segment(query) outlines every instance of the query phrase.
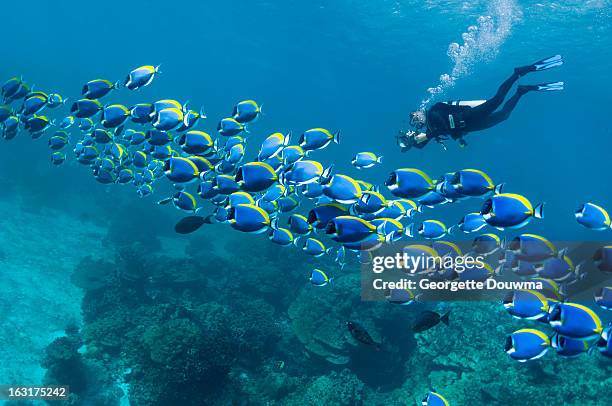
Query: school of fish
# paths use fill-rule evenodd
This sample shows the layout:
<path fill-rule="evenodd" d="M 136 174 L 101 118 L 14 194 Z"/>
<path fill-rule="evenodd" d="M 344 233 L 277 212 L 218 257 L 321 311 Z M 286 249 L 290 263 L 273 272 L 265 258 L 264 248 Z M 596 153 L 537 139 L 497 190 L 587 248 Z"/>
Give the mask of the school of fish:
<path fill-rule="evenodd" d="M 332 165 L 326 165 L 314 159 L 317 151 L 340 142 L 340 131 L 312 127 L 296 135 L 289 131 L 276 132 L 255 143 L 251 129 L 262 113 L 261 105 L 253 100 L 240 101 L 216 125 L 216 131 L 206 132 L 199 128 L 206 118 L 204 110 L 169 98 L 127 106 L 105 102 L 110 96 L 146 88 L 161 73 L 159 66 L 148 65 L 134 69 L 121 81 L 94 79 L 84 84 L 78 97 L 69 99 L 57 93 L 34 90 L 20 76 L 7 80 L 1 87 L 0 129 L 3 139 L 10 140 L 25 131 L 35 140 L 46 135 L 52 165 L 59 165 L 70 159 L 90 168 L 93 178 L 103 184 L 130 185 L 141 198 L 152 195 L 159 182 L 171 182 L 174 192 L 157 200 L 157 204 L 170 205 L 188 214 L 175 225 L 176 233 L 189 234 L 208 223 L 224 223 L 241 232 L 267 234 L 271 243 L 299 249 L 313 257 L 332 256 L 342 270 L 350 260 L 367 263 L 372 251 L 386 244 L 417 238 L 420 242 L 408 243 L 402 250 L 436 257 L 463 256 L 462 249 L 443 238 L 460 233 L 475 234 L 471 252 L 488 257 L 496 253 L 502 257 L 500 268 L 487 267 L 473 272 L 437 274 L 440 278 L 466 280 L 485 280 L 502 271 L 543 282 L 546 289 L 542 291 L 519 290 L 510 292 L 503 300 L 504 308 L 515 318 L 540 321 L 549 326 L 552 335 L 535 328 L 519 329 L 506 338 L 505 349 L 511 358 L 521 362 L 541 358 L 552 346 L 560 356 L 576 356 L 592 350 L 612 359 L 612 326 L 604 326 L 595 312 L 586 306 L 564 300 L 564 287 L 582 278 L 580 264 L 575 265 L 564 249 L 559 249 L 542 236 L 524 233 L 510 241 L 499 235 L 506 230 L 522 228 L 532 220 L 544 218 L 544 204 L 534 205 L 522 194 L 504 192 L 504 184 L 494 182 L 483 170 L 462 169 L 433 178 L 418 168 L 394 169 L 381 184 L 375 185 L 350 174 L 337 173 Z M 423 218 L 424 210 L 465 199 L 482 199 L 481 211 L 469 213 L 450 227 L 435 219 Z M 611 230 L 610 216 L 603 207 L 587 201 L 574 212 L 579 225 L 594 230 Z M 351 162 L 359 173 L 381 163 L 384 158 L 370 151 L 357 153 Z M 612 273 L 612 244 L 598 249 L 592 258 L 601 272 Z M 603 309 L 612 310 L 612 287 L 607 286 L 595 293 L 594 302 Z M 397 304 L 415 303 L 418 295 L 409 291 L 389 292 L 388 301 Z M 326 270 L 313 269 L 310 276 L 312 285 L 321 287 L 333 283 Z M 441 395 L 430 391 L 422 405 L 448 404 Z M 257 145 L 256 156 L 251 161 L 247 157 L 247 145 Z"/>

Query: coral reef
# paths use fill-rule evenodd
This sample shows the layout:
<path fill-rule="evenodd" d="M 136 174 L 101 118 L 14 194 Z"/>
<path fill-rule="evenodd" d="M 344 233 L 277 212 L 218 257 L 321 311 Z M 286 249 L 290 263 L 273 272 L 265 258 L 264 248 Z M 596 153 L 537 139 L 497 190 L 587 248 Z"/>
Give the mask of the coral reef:
<path fill-rule="evenodd" d="M 49 382 L 75 381 L 74 404 L 114 405 L 126 393 L 132 406 L 178 405 L 377 405 L 396 406 L 415 403 L 431 388 L 441 391 L 452 404 L 473 404 L 504 405 L 516 402 L 517 397 L 539 404 L 606 404 L 602 395 L 611 383 L 611 365 L 596 357 L 585 356 L 570 360 L 552 356 L 522 365 L 509 359 L 501 348 L 506 335 L 519 326 L 497 303 L 416 304 L 398 307 L 385 302 L 363 302 L 360 297 L 360 274 L 349 271 L 336 273 L 333 285 L 317 288 L 306 281 L 312 263 L 303 255 L 272 248 L 262 239 L 230 238 L 209 243 L 210 234 L 187 240 L 184 256 L 172 257 L 149 252 L 141 241 L 114 244 L 112 255 L 85 258 L 76 266 L 72 281 L 85 291 L 82 303 L 83 329 L 73 327 L 49 346 L 44 364 Z M 418 314 L 424 310 L 451 311 L 450 326 L 441 324 L 415 335 L 411 328 Z M 368 345 L 355 340 L 346 327 L 346 321 L 358 322 L 379 345 Z M 568 379 L 575 384 L 562 386 Z M 91 392 L 95 384 L 99 394 Z"/>

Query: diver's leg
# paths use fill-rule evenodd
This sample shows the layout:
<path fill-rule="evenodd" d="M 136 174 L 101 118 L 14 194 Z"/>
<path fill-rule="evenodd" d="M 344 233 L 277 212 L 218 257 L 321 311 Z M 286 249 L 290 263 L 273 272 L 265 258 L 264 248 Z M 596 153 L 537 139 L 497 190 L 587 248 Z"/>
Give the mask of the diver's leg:
<path fill-rule="evenodd" d="M 481 118 L 494 112 L 503 102 L 506 96 L 512 87 L 515 82 L 520 78 L 520 74 L 515 70 L 513 74 L 509 78 L 504 81 L 498 89 L 495 95 L 482 104 L 478 106 L 474 107 L 468 111 L 469 116 L 476 119 Z"/>
<path fill-rule="evenodd" d="M 467 131 L 480 131 L 494 126 L 508 119 L 514 109 L 523 95 L 531 90 L 531 89 L 524 87 L 519 87 L 516 92 L 504 105 L 502 109 L 489 115 L 474 123 Z"/>

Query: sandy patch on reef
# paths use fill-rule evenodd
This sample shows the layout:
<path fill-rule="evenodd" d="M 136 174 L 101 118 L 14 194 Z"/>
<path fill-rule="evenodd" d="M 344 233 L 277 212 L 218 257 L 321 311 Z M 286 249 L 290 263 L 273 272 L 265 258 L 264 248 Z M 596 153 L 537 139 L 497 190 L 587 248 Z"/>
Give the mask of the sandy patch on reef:
<path fill-rule="evenodd" d="M 87 254 L 103 255 L 104 251 L 101 242 L 105 229 L 58 211 L 43 209 L 37 212 L 22 210 L 18 201 L 2 199 L 0 203 L 0 211 L 5 214 L 0 219 L 0 358 L 2 362 L 0 368 L 0 384 L 41 384 L 44 371 L 39 365 L 46 346 L 56 335 L 61 335 L 67 323 L 72 320 L 79 320 L 82 291 L 70 283 L 70 276 L 75 265 Z"/>

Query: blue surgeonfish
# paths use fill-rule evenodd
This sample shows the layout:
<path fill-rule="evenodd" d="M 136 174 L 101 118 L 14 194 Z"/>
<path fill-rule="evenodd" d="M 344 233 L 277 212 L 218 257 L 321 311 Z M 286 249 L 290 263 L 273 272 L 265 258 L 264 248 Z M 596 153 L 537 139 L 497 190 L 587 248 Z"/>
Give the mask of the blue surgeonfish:
<path fill-rule="evenodd" d="M 514 317 L 520 319 L 536 320 L 541 318 L 546 315 L 549 309 L 548 299 L 540 292 L 532 290 L 514 290 L 508 292 L 503 301 L 504 308 Z"/>
<path fill-rule="evenodd" d="M 157 73 L 160 73 L 160 65 L 154 66 L 150 65 L 146 65 L 135 69 L 130 72 L 127 76 L 124 82 L 125 87 L 131 90 L 137 90 L 150 84 L 154 78 Z"/>
<path fill-rule="evenodd" d="M 172 134 L 166 131 L 158 129 L 148 129 L 145 136 L 148 144 L 156 146 L 164 146 L 168 144 L 173 141 Z"/>
<path fill-rule="evenodd" d="M 612 273 L 612 245 L 607 245 L 597 249 L 593 256 L 593 260 L 600 271 L 608 273 Z"/>
<path fill-rule="evenodd" d="M 294 214 L 296 213 L 290 215 L 288 219 L 289 229 L 295 234 L 302 235 L 306 235 L 312 232 L 313 228 L 306 217 L 300 214 Z"/>
<path fill-rule="evenodd" d="M 486 222 L 483 216 L 479 212 L 467 213 L 462 219 L 461 219 L 457 225 L 451 227 L 449 230 L 450 233 L 454 233 L 456 229 L 464 233 L 471 233 L 476 232 L 480 230 L 488 224 Z"/>
<path fill-rule="evenodd" d="M 283 246 L 287 246 L 291 245 L 294 241 L 294 237 L 290 230 L 283 228 L 271 228 L 268 235 L 269 239 L 274 243 Z"/>
<path fill-rule="evenodd" d="M 407 227 L 407 235 L 411 237 L 415 237 L 415 232 L 420 236 L 426 239 L 438 239 L 444 237 L 447 233 L 447 228 L 441 221 L 435 220 L 424 220 L 421 224 L 415 231 L 414 228 L 414 223 Z"/>
<path fill-rule="evenodd" d="M 582 279 L 583 275 L 581 272 L 581 264 L 575 265 L 571 259 L 566 255 L 559 257 L 552 257 L 544 261 L 541 265 L 537 266 L 538 274 L 540 277 L 554 280 L 558 282 L 566 282 L 568 283 L 577 280 Z"/>
<path fill-rule="evenodd" d="M 142 124 L 148 123 L 152 120 L 153 116 L 154 107 L 152 103 L 140 103 L 130 107 L 130 117 L 131 121 L 135 123 Z"/>
<path fill-rule="evenodd" d="M 118 104 L 112 104 L 104 107 L 102 111 L 102 116 L 101 121 L 102 125 L 106 128 L 115 128 L 123 124 L 130 115 L 129 110 L 125 106 Z"/>
<path fill-rule="evenodd" d="M 124 169 L 119 170 L 117 177 L 117 183 L 122 184 L 126 184 L 131 182 L 134 178 L 134 172 L 132 169 L 126 168 L 122 168 Z"/>
<path fill-rule="evenodd" d="M 270 202 L 275 201 L 282 197 L 287 195 L 289 193 L 289 189 L 283 185 L 277 183 L 269 187 L 261 197 L 264 200 Z"/>
<path fill-rule="evenodd" d="M 409 168 L 396 169 L 391 173 L 385 182 L 385 184 L 393 195 L 403 198 L 417 198 L 422 196 L 434 189 L 435 185 L 429 176 L 419 169 Z"/>
<path fill-rule="evenodd" d="M 196 200 L 190 193 L 183 191 L 178 191 L 171 197 L 158 201 L 157 203 L 162 205 L 164 204 L 171 203 L 178 209 L 190 213 L 195 213 L 197 209 L 197 204 Z"/>
<path fill-rule="evenodd" d="M 587 228 L 595 230 L 603 230 L 610 229 L 612 226 L 611 220 L 609 215 L 605 209 L 592 203 L 586 203 L 582 205 L 575 211 L 575 215 L 577 222 Z"/>
<path fill-rule="evenodd" d="M 525 362 L 537 359 L 545 355 L 550 347 L 550 341 L 547 335 L 540 331 L 535 329 L 522 329 L 516 331 L 506 338 L 505 351 L 509 354 L 511 358 L 521 362 Z"/>
<path fill-rule="evenodd" d="M 491 192 L 498 194 L 502 192 L 503 184 L 495 185 L 489 176 L 481 170 L 473 169 L 464 169 L 456 172 L 453 176 L 450 183 L 458 193 L 464 196 L 471 196 L 476 197 L 484 195 Z"/>
<path fill-rule="evenodd" d="M 48 107 L 53 109 L 62 105 L 66 103 L 67 99 L 67 98 L 62 97 L 60 94 L 56 93 L 50 93 L 47 100 L 47 105 Z"/>
<path fill-rule="evenodd" d="M 258 160 L 261 161 L 272 158 L 278 155 L 283 149 L 283 148 L 289 144 L 291 135 L 291 132 L 289 132 L 285 135 L 278 133 L 274 133 L 270 135 L 265 139 L 261 145 L 258 155 Z"/>
<path fill-rule="evenodd" d="M 65 161 L 66 157 L 65 153 L 60 151 L 56 151 L 51 154 L 51 161 L 53 165 L 59 165 L 63 163 Z"/>
<path fill-rule="evenodd" d="M 323 128 L 314 128 L 306 131 L 300 136 L 299 140 L 299 144 L 301 148 L 305 151 L 310 151 L 322 149 L 328 146 L 332 141 L 339 144 L 340 131 L 333 134 L 328 130 Z"/>
<path fill-rule="evenodd" d="M 543 204 L 539 204 L 534 208 L 530 202 L 523 196 L 516 194 L 502 193 L 491 197 L 486 200 L 483 205 L 480 212 L 488 224 L 499 229 L 512 228 L 519 228 L 524 226 L 534 217 L 540 219 L 544 217 L 543 208 Z"/>
<path fill-rule="evenodd" d="M 78 124 L 79 130 L 83 133 L 88 133 L 93 129 L 95 125 L 92 119 L 90 118 L 84 118 L 80 119 Z"/>
<path fill-rule="evenodd" d="M 72 114 L 77 118 L 88 118 L 93 116 L 102 110 L 102 106 L 100 102 L 96 100 L 84 99 L 80 99 L 73 103 L 70 110 Z"/>
<path fill-rule="evenodd" d="M 512 251 L 518 259 L 534 262 L 539 262 L 554 256 L 563 256 L 566 250 L 559 251 L 552 242 L 541 236 L 533 234 L 521 234 L 510 241 L 506 249 Z"/>
<path fill-rule="evenodd" d="M 36 93 L 31 93 L 26 96 L 23 102 L 23 105 L 21 110 L 21 114 L 27 116 L 39 113 L 41 111 L 46 107 L 47 103 L 48 96 L 46 94 Z"/>
<path fill-rule="evenodd" d="M 255 120 L 261 112 L 261 107 L 255 101 L 251 100 L 245 100 L 236 104 L 233 109 L 232 116 L 235 120 L 241 123 L 247 123 Z"/>
<path fill-rule="evenodd" d="M 385 289 L 384 293 L 386 300 L 390 303 L 400 305 L 408 305 L 417 302 L 420 296 L 421 295 L 415 295 L 414 292 L 409 289 L 399 289 Z"/>
<path fill-rule="evenodd" d="M 304 158 L 305 152 L 300 146 L 294 145 L 291 145 L 284 147 L 281 154 L 284 164 L 288 166 Z"/>
<path fill-rule="evenodd" d="M 287 185 L 305 185 L 310 183 L 319 181 L 324 171 L 323 167 L 319 162 L 310 160 L 300 160 L 289 166 L 285 170 L 281 182 Z"/>
<path fill-rule="evenodd" d="M 327 253 L 331 252 L 331 248 L 326 248 L 324 244 L 320 240 L 313 238 L 308 238 L 303 242 L 302 250 L 308 255 L 315 257 L 315 258 L 320 257 Z"/>
<path fill-rule="evenodd" d="M 397 241 L 404 237 L 405 233 L 405 229 L 404 225 L 400 222 L 394 219 L 390 218 L 377 218 L 370 221 L 377 229 L 379 233 L 385 236 L 386 241 Z"/>
<path fill-rule="evenodd" d="M 588 351 L 589 347 L 588 341 L 569 338 L 558 334 L 555 334 L 551 339 L 552 346 L 556 351 L 557 355 L 565 357 L 575 357 Z"/>
<path fill-rule="evenodd" d="M 210 135 L 202 131 L 192 130 L 184 133 L 177 139 L 177 142 L 181 147 L 184 152 L 191 154 L 203 154 L 213 147 L 213 141 Z"/>
<path fill-rule="evenodd" d="M 228 137 L 237 135 L 244 131 L 245 129 L 244 125 L 232 118 L 224 118 L 218 123 L 217 130 L 221 135 Z"/>
<path fill-rule="evenodd" d="M 116 88 L 118 84 L 109 81 L 104 79 L 96 79 L 90 81 L 83 85 L 82 90 L 82 96 L 87 99 L 99 99 L 105 96 L 112 90 Z"/>
<path fill-rule="evenodd" d="M 155 114 L 152 123 L 153 127 L 159 130 L 168 131 L 173 130 L 180 126 L 183 122 L 184 116 L 183 111 L 177 108 L 172 107 L 170 108 L 166 108 L 161 110 Z"/>
<path fill-rule="evenodd" d="M 330 177 L 321 181 L 323 185 L 323 193 L 330 198 L 341 204 L 352 204 L 356 202 L 361 198 L 362 192 L 358 183 L 352 178 L 346 175 L 336 174 Z M 323 178 L 327 177 L 326 176 L 325 172 L 322 177 Z"/>
<path fill-rule="evenodd" d="M 239 204 L 228 209 L 228 220 L 232 228 L 242 232 L 257 233 L 265 232 L 271 224 L 269 214 L 256 205 L 244 204 Z"/>
<path fill-rule="evenodd" d="M 13 77 L 4 82 L 1 88 L 1 93 L 3 98 L 9 99 L 15 95 L 22 84 L 24 80 L 20 77 Z"/>
<path fill-rule="evenodd" d="M 342 243 L 359 242 L 376 232 L 376 227 L 369 222 L 360 218 L 352 216 L 339 216 L 329 220 L 326 226 L 325 231 L 333 240 Z"/>
<path fill-rule="evenodd" d="M 8 117 L 1 123 L 4 128 L 4 131 L 9 132 L 15 132 L 18 130 L 19 122 L 20 122 L 19 117 L 15 116 L 16 115 L 12 115 Z"/>
<path fill-rule="evenodd" d="M 293 196 L 285 196 L 280 198 L 274 203 L 276 203 L 281 213 L 285 213 L 293 211 L 293 210 L 299 206 L 300 202 L 300 201 Z"/>
<path fill-rule="evenodd" d="M 433 391 L 429 391 L 422 400 L 421 403 L 422 406 L 448 406 L 450 405 L 448 401 L 441 395 L 440 394 Z"/>
<path fill-rule="evenodd" d="M 24 126 L 25 129 L 32 134 L 33 138 L 38 138 L 34 135 L 39 135 L 47 128 L 52 125 L 52 123 L 47 116 L 34 115 L 26 119 Z"/>
<path fill-rule="evenodd" d="M 558 302 L 551 305 L 548 314 L 548 320 L 550 325 L 555 332 L 563 336 L 576 339 L 590 339 L 599 335 L 602 331 L 602 324 L 600 318 L 592 309 L 580 304 L 567 302 L 565 303 Z"/>
<path fill-rule="evenodd" d="M 238 168 L 235 179 L 240 185 L 242 189 L 251 192 L 260 192 L 267 189 L 278 181 L 278 176 L 270 165 L 262 162 L 249 162 Z"/>
<path fill-rule="evenodd" d="M 171 182 L 180 183 L 184 183 L 189 182 L 195 179 L 199 176 L 199 172 L 197 166 L 190 160 L 186 158 L 180 157 L 174 157 L 169 160 L 168 164 L 168 168 L 166 171 L 166 176 Z"/>
<path fill-rule="evenodd" d="M 242 144 L 236 144 L 231 147 L 227 151 L 225 155 L 224 160 L 225 161 L 232 165 L 236 165 L 240 163 L 244 159 L 245 151 L 245 146 Z"/>
<path fill-rule="evenodd" d="M 389 205 L 389 203 L 382 194 L 377 191 L 373 190 L 362 191 L 361 197 L 356 203 L 354 207 L 355 210 L 360 213 L 376 213 Z"/>
<path fill-rule="evenodd" d="M 595 294 L 595 303 L 602 308 L 608 310 L 612 310 L 612 286 L 604 286 L 599 289 Z"/>
<path fill-rule="evenodd" d="M 63 149 L 68 143 L 69 140 L 68 135 L 65 131 L 56 131 L 54 135 L 49 138 L 48 143 L 50 149 L 55 151 Z"/>
<path fill-rule="evenodd" d="M 348 215 L 348 210 L 343 206 L 339 204 L 335 203 L 326 203 L 318 205 L 311 209 L 308 215 L 308 222 L 318 229 L 325 229 L 329 221 L 335 218 L 340 216 L 344 216 Z"/>
<path fill-rule="evenodd" d="M 103 129 L 94 129 L 91 134 L 91 136 L 95 141 L 96 143 L 101 144 L 106 144 L 110 143 L 113 139 L 113 135 L 110 131 Z"/>
<path fill-rule="evenodd" d="M 333 279 L 328 277 L 325 272 L 319 269 L 313 269 L 310 276 L 310 281 L 312 285 L 320 287 L 327 285 L 332 283 Z"/>
<path fill-rule="evenodd" d="M 68 116 L 63 118 L 59 125 L 60 128 L 65 129 L 69 128 L 70 127 L 74 124 L 76 120 L 74 116 Z"/>
<path fill-rule="evenodd" d="M 239 192 L 234 192 L 229 195 L 227 201 L 228 205 L 230 206 L 234 206 L 240 204 L 251 204 L 251 205 L 255 204 L 255 200 L 254 199 L 250 194 L 246 192 L 238 191 Z"/>
<path fill-rule="evenodd" d="M 148 165 L 149 161 L 149 156 L 143 151 L 134 151 L 133 155 L 132 156 L 132 164 L 137 168 L 144 168 Z"/>
<path fill-rule="evenodd" d="M 495 234 L 491 233 L 487 233 L 475 237 L 472 243 L 472 249 L 475 253 L 486 256 L 490 255 L 501 249 L 503 243 L 499 236 Z"/>
<path fill-rule="evenodd" d="M 240 190 L 240 184 L 235 180 L 234 176 L 230 175 L 218 175 L 213 178 L 213 182 L 217 191 L 222 194 L 227 195 L 235 192 Z"/>
<path fill-rule="evenodd" d="M 5 96 L 4 100 L 6 101 L 4 102 L 15 101 L 24 98 L 25 96 L 31 92 L 31 87 L 27 84 L 21 81 L 15 92 L 9 97 L 10 96 Z"/>
<path fill-rule="evenodd" d="M 373 167 L 376 163 L 381 163 L 383 158 L 382 156 L 378 156 L 371 152 L 360 152 L 355 155 L 351 162 L 353 166 L 359 169 L 365 169 Z"/>

